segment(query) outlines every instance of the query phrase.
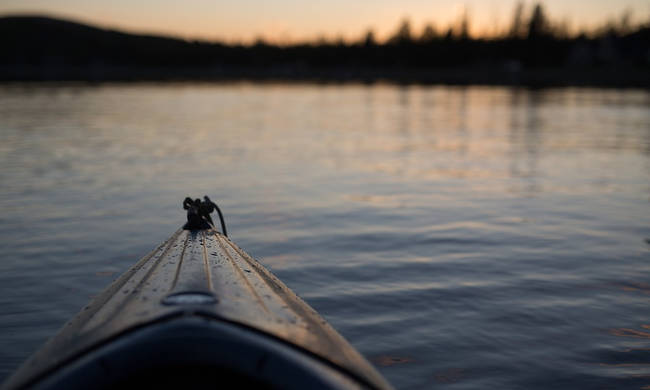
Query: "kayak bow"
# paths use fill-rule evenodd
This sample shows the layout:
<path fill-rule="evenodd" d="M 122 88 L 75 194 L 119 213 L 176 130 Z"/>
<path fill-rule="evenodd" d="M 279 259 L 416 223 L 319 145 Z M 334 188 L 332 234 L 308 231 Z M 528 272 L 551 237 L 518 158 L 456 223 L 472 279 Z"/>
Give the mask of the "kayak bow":
<path fill-rule="evenodd" d="M 265 268 L 226 237 L 214 229 L 186 230 L 181 229 L 114 282 L 71 320 L 4 384 L 3 388 L 69 389 L 137 387 L 189 388 L 240 387 L 303 389 L 343 389 L 360 388 L 391 389 L 389 385 L 375 369 L 319 315 Z"/>

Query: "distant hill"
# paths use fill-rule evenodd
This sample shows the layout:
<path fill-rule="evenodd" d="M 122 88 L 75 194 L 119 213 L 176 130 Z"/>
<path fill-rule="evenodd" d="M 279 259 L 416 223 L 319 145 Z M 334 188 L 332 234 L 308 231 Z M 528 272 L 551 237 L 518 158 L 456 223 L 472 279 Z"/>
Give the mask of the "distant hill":
<path fill-rule="evenodd" d="M 611 34 L 593 38 L 557 38 L 551 35 L 520 37 L 505 37 L 490 40 L 438 35 L 427 40 L 417 40 L 407 37 L 382 43 L 369 40 L 355 43 L 331 42 L 277 46 L 261 42 L 247 46 L 185 40 L 168 37 L 135 34 L 99 28 L 75 22 L 40 16 L 0 16 L 0 81 L 86 80 L 91 81 L 120 80 L 190 80 L 255 79 L 342 81 L 363 81 L 388 80 L 400 82 L 468 84 L 563 85 L 589 85 L 650 87 L 650 28 L 646 26 L 624 35 Z"/>
<path fill-rule="evenodd" d="M 4 65 L 63 66 L 83 66 L 105 64 L 105 65 L 158 67 L 163 66 L 184 66 L 188 64 L 203 66 L 211 64 L 216 58 L 216 49 L 224 47 L 222 45 L 191 42 L 178 39 L 155 36 L 139 35 L 98 28 L 79 23 L 45 17 L 25 16 L 0 17 L 0 63 Z"/>

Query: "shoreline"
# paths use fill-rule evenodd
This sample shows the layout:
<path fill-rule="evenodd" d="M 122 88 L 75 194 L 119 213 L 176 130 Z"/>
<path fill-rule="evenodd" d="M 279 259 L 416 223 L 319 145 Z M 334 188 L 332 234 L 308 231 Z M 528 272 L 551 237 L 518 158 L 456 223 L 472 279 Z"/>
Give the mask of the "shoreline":
<path fill-rule="evenodd" d="M 153 81 L 158 82 L 222 82 L 239 81 L 262 82 L 304 82 L 328 84 L 352 83 L 371 84 L 379 83 L 427 85 L 474 85 L 528 87 L 597 87 L 650 89 L 650 72 L 643 68 L 625 67 L 597 68 L 582 69 L 578 68 L 558 68 L 510 71 L 492 68 L 422 69 L 365 69 L 359 68 L 307 69 L 299 67 L 277 67 L 265 69 L 252 68 L 143 68 L 95 66 L 74 68 L 70 67 L 0 67 L 0 83 L 27 82 L 88 82 L 92 83 Z"/>

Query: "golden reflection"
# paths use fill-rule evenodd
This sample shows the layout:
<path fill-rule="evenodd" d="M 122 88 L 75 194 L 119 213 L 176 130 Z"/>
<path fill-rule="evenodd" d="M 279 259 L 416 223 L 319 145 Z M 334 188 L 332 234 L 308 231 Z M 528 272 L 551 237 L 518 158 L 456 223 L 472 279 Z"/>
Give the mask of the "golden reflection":
<path fill-rule="evenodd" d="M 359 194 L 347 194 L 342 197 L 348 201 L 371 204 L 375 206 L 384 207 L 395 208 L 406 207 L 407 203 L 403 196 L 396 195 L 390 196 L 375 195 Z"/>
<path fill-rule="evenodd" d="M 263 258 L 262 261 L 265 265 L 269 266 L 272 268 L 282 268 L 299 262 L 303 259 L 300 256 L 291 254 L 287 254 L 283 255 L 269 256 Z"/>
<path fill-rule="evenodd" d="M 415 166 L 411 166 L 397 165 L 389 163 L 380 163 L 373 166 L 373 171 L 397 176 L 430 180 L 439 179 L 448 179 L 493 178 L 493 179 L 506 177 L 503 173 L 497 171 L 482 169 L 476 167 L 464 169 L 460 168 L 443 168 L 433 169 L 419 168 Z"/>
<path fill-rule="evenodd" d="M 640 292 L 644 294 L 650 294 L 650 284 L 646 283 L 642 283 L 640 282 L 638 283 L 627 283 L 623 285 L 619 285 L 619 286 L 623 291 L 630 292 Z"/>
<path fill-rule="evenodd" d="M 650 339 L 650 333 L 648 332 L 627 328 L 614 328 L 607 331 L 612 335 L 622 337 L 630 337 L 635 338 Z M 650 329 L 650 325 L 641 325 L 645 329 Z"/>
<path fill-rule="evenodd" d="M 383 367 L 396 365 L 401 364 L 409 363 L 414 361 L 414 359 L 407 357 L 390 356 L 386 355 L 381 355 L 375 357 L 371 359 L 373 363 Z"/>

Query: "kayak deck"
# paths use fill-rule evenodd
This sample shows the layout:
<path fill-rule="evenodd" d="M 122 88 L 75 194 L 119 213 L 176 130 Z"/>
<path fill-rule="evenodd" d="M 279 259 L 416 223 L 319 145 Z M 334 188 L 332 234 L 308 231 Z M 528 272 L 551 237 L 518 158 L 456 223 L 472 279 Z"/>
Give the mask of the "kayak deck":
<path fill-rule="evenodd" d="M 76 361 L 98 346 L 105 345 L 118 336 L 175 318 L 185 321 L 191 330 L 196 318 L 211 319 L 214 326 L 223 326 L 251 331 L 283 346 L 304 354 L 339 370 L 351 377 L 363 387 L 390 388 L 381 375 L 322 318 L 271 273 L 226 237 L 215 230 L 178 230 L 172 237 L 140 261 L 113 283 L 76 316 L 14 375 L 6 385 L 19 387 L 30 382 L 31 378 L 43 378 L 55 370 Z"/>

